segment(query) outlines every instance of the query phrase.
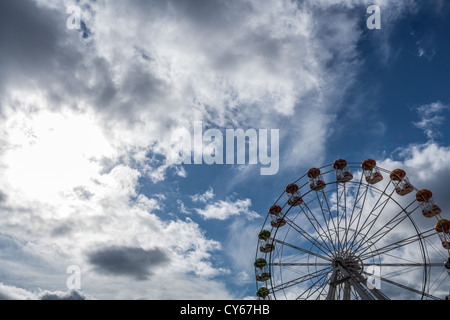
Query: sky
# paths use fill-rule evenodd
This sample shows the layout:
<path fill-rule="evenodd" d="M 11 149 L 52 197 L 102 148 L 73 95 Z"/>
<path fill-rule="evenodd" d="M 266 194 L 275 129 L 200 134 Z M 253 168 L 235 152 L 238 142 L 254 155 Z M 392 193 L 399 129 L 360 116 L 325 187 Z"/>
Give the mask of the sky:
<path fill-rule="evenodd" d="M 309 168 L 326 165 L 341 157 L 355 163 L 371 157 L 384 169 L 404 168 L 413 184 L 431 191 L 448 219 L 450 178 L 450 93 L 450 4 L 443 0 L 265 0 L 187 0 L 183 1 L 121 0 L 1 0 L 0 11 L 0 299 L 246 299 L 255 297 L 254 262 L 258 236 L 270 208 L 288 184 L 306 173 Z M 252 132 L 259 140 L 257 157 L 239 162 L 239 147 L 218 153 L 228 142 L 227 130 Z M 380 7 L 380 29 L 369 29 L 367 8 L 374 4 Z M 176 161 L 180 150 L 192 150 L 192 161 Z M 69 284 L 73 275 L 73 269 L 81 281 L 75 290 Z M 424 228 L 435 225 L 419 216 L 418 224 Z M 180 131 L 193 140 L 178 138 Z"/>

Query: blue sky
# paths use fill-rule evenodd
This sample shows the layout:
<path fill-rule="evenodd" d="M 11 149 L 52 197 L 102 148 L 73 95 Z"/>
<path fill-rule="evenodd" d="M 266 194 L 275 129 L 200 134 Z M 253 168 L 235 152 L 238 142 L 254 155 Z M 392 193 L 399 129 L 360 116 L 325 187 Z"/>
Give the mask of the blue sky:
<path fill-rule="evenodd" d="M 450 153 L 448 120 L 450 109 L 450 4 L 445 1 L 270 0 L 200 1 L 125 1 L 7 0 L 0 3 L 0 249 L 0 298 L 39 299 L 49 297 L 107 299 L 239 299 L 255 297 L 254 261 L 258 235 L 269 209 L 288 184 L 303 175 L 309 168 L 329 164 L 340 157 L 357 163 L 371 157 L 387 170 L 403 167 L 414 184 L 432 190 L 445 216 L 450 207 L 447 191 L 450 186 Z M 226 129 L 279 130 L 279 169 L 275 175 L 260 175 L 262 165 L 178 164 L 170 161 L 171 134 L 180 127 L 192 131 L 195 121 L 201 121 L 205 129 L 217 129 L 225 135 Z M 381 11 L 381 30 L 371 30 L 366 27 L 368 5 L 377 4 Z M 71 292 L 67 286 L 67 266 L 80 266 L 81 289 Z M 67 28 L 69 5 L 80 7 L 80 29 Z M 424 228 L 429 221 L 418 222 Z"/>

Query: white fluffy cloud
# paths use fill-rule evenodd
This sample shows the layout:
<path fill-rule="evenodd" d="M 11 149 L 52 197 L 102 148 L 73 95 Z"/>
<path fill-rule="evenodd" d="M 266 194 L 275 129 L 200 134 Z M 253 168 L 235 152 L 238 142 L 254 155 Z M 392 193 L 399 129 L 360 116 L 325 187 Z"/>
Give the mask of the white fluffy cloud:
<path fill-rule="evenodd" d="M 196 194 L 192 196 L 191 197 L 192 201 L 196 202 L 200 202 L 205 203 L 213 198 L 214 198 L 214 192 L 212 188 L 209 188 L 205 193 L 201 194 Z"/>
<path fill-rule="evenodd" d="M 52 292 L 47 290 L 42 291 L 42 290 L 35 292 L 31 292 L 24 289 L 6 285 L 0 282 L 0 300 L 87 300 L 92 298 L 87 296 L 81 292 L 76 290 L 64 291 L 56 291 Z"/>
<path fill-rule="evenodd" d="M 0 283 L 0 300 L 34 300 L 36 299 L 36 295 L 24 289 L 15 287 L 13 286 L 8 286 L 2 283 Z"/>
<path fill-rule="evenodd" d="M 196 209 L 197 213 L 204 217 L 206 219 L 214 219 L 225 220 L 233 216 L 243 215 L 250 219 L 255 218 L 260 216 L 257 213 L 250 209 L 251 203 L 251 199 L 237 200 L 235 201 L 226 199 L 228 201 L 218 201 L 212 204 L 208 204 L 205 208 L 201 209 Z"/>
<path fill-rule="evenodd" d="M 450 150 L 448 146 L 441 145 L 432 141 L 422 144 L 413 144 L 400 149 L 393 159 L 387 158 L 380 163 L 380 166 L 395 169 L 396 167 L 403 168 L 406 172 L 411 181 L 411 183 L 419 189 L 427 189 L 431 190 L 442 208 L 444 214 L 450 210 L 450 203 L 446 193 L 450 186 L 449 182 L 450 170 L 447 164 L 450 159 Z"/>
<path fill-rule="evenodd" d="M 419 106 L 416 110 L 421 120 L 417 122 L 413 122 L 414 126 L 422 130 L 428 139 L 435 139 L 441 135 L 439 131 L 438 127 L 445 123 L 446 118 L 441 114 L 445 111 L 450 108 L 442 103 L 442 102 L 438 101 L 433 103 L 425 105 Z"/>

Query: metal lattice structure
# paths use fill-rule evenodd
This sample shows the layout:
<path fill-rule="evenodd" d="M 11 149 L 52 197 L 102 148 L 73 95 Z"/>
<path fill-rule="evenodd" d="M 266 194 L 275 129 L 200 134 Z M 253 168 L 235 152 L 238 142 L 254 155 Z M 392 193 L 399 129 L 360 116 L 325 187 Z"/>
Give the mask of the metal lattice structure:
<path fill-rule="evenodd" d="M 348 163 L 340 158 L 333 163 L 319 168 L 313 168 L 295 181 L 287 185 L 285 190 L 270 208 L 263 226 L 259 234 L 255 260 L 255 272 L 257 288 L 257 296 L 261 299 L 318 299 L 339 300 L 432 299 L 441 299 L 448 294 L 450 271 L 448 258 L 450 254 L 450 221 L 441 218 L 441 210 L 434 201 L 431 191 L 414 187 L 402 169 L 390 171 L 377 167 L 374 160 L 368 159 L 361 163 Z"/>

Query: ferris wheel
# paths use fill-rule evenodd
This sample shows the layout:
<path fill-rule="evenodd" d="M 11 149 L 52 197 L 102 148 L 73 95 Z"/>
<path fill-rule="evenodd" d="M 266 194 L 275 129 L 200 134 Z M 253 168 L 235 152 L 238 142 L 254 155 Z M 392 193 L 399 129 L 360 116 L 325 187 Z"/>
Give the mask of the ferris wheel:
<path fill-rule="evenodd" d="M 436 204 L 431 191 L 414 187 L 403 169 L 386 170 L 377 166 L 375 161 L 370 159 L 357 163 L 348 163 L 341 158 L 333 163 L 319 168 L 313 168 L 295 181 L 289 183 L 277 200 L 270 208 L 259 234 L 255 260 L 256 294 L 259 299 L 379 300 L 394 299 L 449 299 L 450 275 L 450 221 L 442 218 L 440 207 Z"/>

